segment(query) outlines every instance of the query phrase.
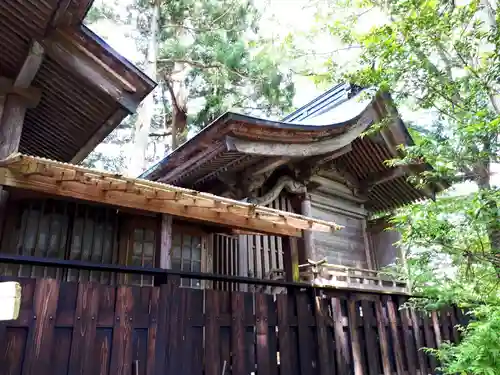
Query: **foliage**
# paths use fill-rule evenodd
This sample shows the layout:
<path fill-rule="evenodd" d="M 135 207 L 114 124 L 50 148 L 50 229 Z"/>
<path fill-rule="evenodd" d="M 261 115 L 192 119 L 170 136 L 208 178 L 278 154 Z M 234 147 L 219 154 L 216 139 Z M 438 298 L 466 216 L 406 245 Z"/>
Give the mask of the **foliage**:
<path fill-rule="evenodd" d="M 416 293 L 423 295 L 426 308 L 434 308 L 443 303 L 453 303 L 470 308 L 476 320 L 465 332 L 465 338 L 460 345 L 443 345 L 435 354 L 442 360 L 444 373 L 475 374 L 499 374 L 499 367 L 500 259 L 500 191 L 492 183 L 491 166 L 499 161 L 500 91 L 498 82 L 500 77 L 500 35 L 498 25 L 500 18 L 495 5 L 487 0 L 474 0 L 460 4 L 447 0 L 399 0 L 387 1 L 371 0 L 349 1 L 338 0 L 334 2 L 322 2 L 316 32 L 327 32 L 347 47 L 357 49 L 356 63 L 343 64 L 329 58 L 325 63 L 329 73 L 319 72 L 318 79 L 335 81 L 344 79 L 361 86 L 390 92 L 396 105 L 416 111 L 431 113 L 433 120 L 424 133 L 412 131 L 415 144 L 401 149 L 401 158 L 388 161 L 389 165 L 429 162 L 434 168 L 412 178 L 417 185 L 428 185 L 431 181 L 449 184 L 466 183 L 473 187 L 463 194 L 452 188 L 432 202 L 418 203 L 401 209 L 393 219 L 394 226 L 402 233 L 401 246 L 407 250 L 405 271 Z M 337 19 L 339 6 L 342 10 L 343 19 Z M 370 16 L 372 28 L 365 27 Z"/>
<path fill-rule="evenodd" d="M 291 106 L 294 90 L 290 74 L 281 71 L 279 64 L 280 56 L 268 41 L 258 35 L 260 14 L 251 0 L 215 0 L 205 1 L 183 0 L 174 2 L 170 1 L 160 1 L 158 68 L 158 80 L 167 87 L 179 69 L 186 71 L 183 78 L 184 90 L 183 94 L 187 97 L 188 126 L 193 129 L 201 129 L 224 112 L 232 108 L 244 112 L 255 112 L 280 115 Z M 151 11 L 151 1 L 136 1 L 131 12 L 135 11 L 138 15 L 138 27 L 145 39 L 148 35 L 148 21 Z M 169 100 L 173 106 L 177 98 L 171 96 Z"/>

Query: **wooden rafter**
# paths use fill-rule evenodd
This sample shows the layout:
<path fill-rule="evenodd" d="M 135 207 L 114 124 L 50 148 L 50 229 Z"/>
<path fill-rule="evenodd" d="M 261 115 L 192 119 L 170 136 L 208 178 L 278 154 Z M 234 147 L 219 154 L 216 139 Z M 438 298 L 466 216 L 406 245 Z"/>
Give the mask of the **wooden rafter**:
<path fill-rule="evenodd" d="M 303 230 L 324 231 L 328 232 L 342 228 L 331 222 L 233 200 L 209 194 L 156 182 L 132 178 L 37 157 L 15 154 L 0 162 L 0 185 L 31 190 L 54 195 L 153 212 L 169 214 L 181 217 L 209 222 L 229 227 L 279 235 L 300 236 Z"/>

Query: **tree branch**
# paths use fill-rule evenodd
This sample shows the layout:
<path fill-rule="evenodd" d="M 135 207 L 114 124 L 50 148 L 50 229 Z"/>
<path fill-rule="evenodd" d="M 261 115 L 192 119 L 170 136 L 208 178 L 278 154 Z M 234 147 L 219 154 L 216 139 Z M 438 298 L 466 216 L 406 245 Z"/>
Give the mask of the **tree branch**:
<path fill-rule="evenodd" d="M 222 63 L 217 62 L 209 64 L 206 64 L 202 62 L 185 59 L 158 59 L 157 61 L 160 63 L 182 63 L 198 68 L 207 70 L 210 69 L 218 69 L 222 70 L 224 69 L 237 75 L 241 78 L 244 79 L 254 80 L 257 81 L 257 79 L 253 79 L 236 70 L 230 69 Z"/>

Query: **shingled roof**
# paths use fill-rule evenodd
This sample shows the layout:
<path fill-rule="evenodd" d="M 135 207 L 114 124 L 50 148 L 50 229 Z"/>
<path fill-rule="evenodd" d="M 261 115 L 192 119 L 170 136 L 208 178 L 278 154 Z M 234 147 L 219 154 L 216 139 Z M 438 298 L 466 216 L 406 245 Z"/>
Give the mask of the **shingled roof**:
<path fill-rule="evenodd" d="M 405 126 L 396 112 L 389 95 L 383 93 L 367 98 L 359 94 L 360 90 L 349 85 L 339 85 L 281 121 L 272 121 L 229 112 L 220 117 L 143 174 L 141 177 L 208 192 L 218 183 L 219 175 L 230 173 L 237 174 L 271 165 L 296 164 L 302 162 L 323 163 L 328 160 L 316 178 L 320 181 L 329 179 L 329 169 L 341 167 L 360 188 L 368 187 L 366 206 L 370 211 L 381 211 L 391 209 L 413 201 L 430 197 L 445 186 L 432 185 L 425 190 L 418 189 L 408 182 L 407 175 L 416 171 L 429 168 L 428 164 L 408 168 L 391 168 L 384 163 L 398 154 L 397 145 L 413 143 Z M 387 116 L 391 116 L 391 123 L 378 134 L 369 136 L 362 136 L 370 126 Z"/>

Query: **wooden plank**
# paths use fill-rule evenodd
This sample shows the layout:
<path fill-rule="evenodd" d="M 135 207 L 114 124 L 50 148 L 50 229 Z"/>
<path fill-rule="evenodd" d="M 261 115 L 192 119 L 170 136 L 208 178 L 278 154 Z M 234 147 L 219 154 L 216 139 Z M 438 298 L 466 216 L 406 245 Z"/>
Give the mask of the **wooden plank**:
<path fill-rule="evenodd" d="M 376 334 L 372 327 L 376 324 L 376 320 L 374 314 L 373 304 L 371 301 L 363 300 L 362 299 L 361 303 L 363 315 L 363 326 L 365 339 L 366 353 L 367 357 L 368 371 L 369 375 L 378 375 L 380 372 L 380 367 L 379 363 L 377 359 L 377 351 L 374 349 L 377 345 Z"/>
<path fill-rule="evenodd" d="M 296 296 L 298 329 L 300 373 L 302 375 L 311 375 L 315 374 L 315 370 L 313 366 L 315 359 L 313 355 L 315 351 L 313 345 L 305 344 L 304 343 L 313 343 L 313 336 L 311 328 L 311 324 L 314 322 L 314 318 L 311 313 L 312 312 L 309 305 L 310 302 L 307 293 L 301 292 L 297 292 Z"/>
<path fill-rule="evenodd" d="M 405 308 L 401 310 L 400 309 L 401 325 L 403 335 L 405 352 L 406 354 L 408 374 L 412 375 L 417 375 L 417 366 L 415 348 L 415 341 L 412 336 L 410 327 L 411 323 L 409 316 L 409 309 Z M 399 300 L 401 306 L 403 301 Z"/>
<path fill-rule="evenodd" d="M 341 300 L 337 298 L 331 298 L 332 313 L 334 322 L 334 334 L 336 345 L 335 345 L 337 368 L 337 374 L 347 374 L 350 368 L 348 349 L 348 345 L 343 329 L 343 316 L 341 306 Z"/>
<path fill-rule="evenodd" d="M 220 327 L 219 322 L 220 316 L 219 293 L 213 290 L 206 290 L 206 311 L 205 315 L 206 323 L 206 336 L 207 340 L 205 344 L 205 371 L 206 375 L 221 375 L 220 352 Z"/>
<path fill-rule="evenodd" d="M 351 339 L 351 343 L 352 355 L 353 359 L 352 363 L 354 371 L 354 375 L 363 375 L 364 373 L 361 354 L 361 347 L 360 340 L 358 332 L 358 314 L 359 310 L 357 308 L 356 301 L 351 294 L 351 297 L 347 301 L 348 321 L 349 331 Z"/>
<path fill-rule="evenodd" d="M 269 245 L 269 236 L 265 235 L 267 236 L 261 236 L 262 242 L 262 247 L 261 249 L 263 258 L 264 270 L 263 275 L 265 275 L 271 271 L 271 267 L 270 256 L 271 255 Z"/>
<path fill-rule="evenodd" d="M 460 333 L 458 327 L 459 324 L 457 316 L 457 309 L 458 308 L 454 307 L 450 309 L 450 317 L 452 326 L 452 330 L 453 342 L 458 343 L 460 340 Z"/>
<path fill-rule="evenodd" d="M 256 343 L 257 365 L 257 371 L 259 375 L 270 375 L 270 368 L 269 347 L 268 349 L 269 341 L 268 310 L 267 299 L 265 294 L 261 293 L 255 294 L 256 316 L 255 315 L 256 321 L 255 325 L 256 327 Z"/>
<path fill-rule="evenodd" d="M 404 371 L 404 358 L 402 354 L 402 344 L 400 339 L 400 335 L 398 329 L 398 325 L 396 309 L 395 304 L 391 297 L 387 297 L 386 305 L 389 319 L 389 323 L 392 339 L 392 344 L 394 356 L 396 364 L 396 370 L 398 375 L 403 375 Z"/>
<path fill-rule="evenodd" d="M 268 310 L 268 332 L 269 342 L 268 347 L 270 362 L 270 368 L 269 375 L 279 375 L 278 362 L 278 339 L 276 330 L 277 324 L 278 326 L 277 308 L 274 295 L 268 294 L 266 295 Z"/>
<path fill-rule="evenodd" d="M 52 279 L 41 279 L 37 281 L 34 297 L 34 306 L 33 327 L 28 337 L 27 343 L 26 356 L 24 360 L 26 365 L 23 369 L 23 375 L 29 375 L 50 374 L 50 358 L 54 335 L 55 317 L 56 317 L 59 292 L 59 282 Z"/>
<path fill-rule="evenodd" d="M 375 303 L 377 322 L 377 326 L 379 337 L 379 341 L 383 371 L 383 375 L 390 375 L 392 374 L 390 362 L 389 343 L 386 328 L 386 320 L 385 315 L 383 309 L 383 301 L 379 298 Z"/>
<path fill-rule="evenodd" d="M 191 293 L 190 289 L 172 286 L 173 290 L 170 299 L 169 315 L 167 316 L 169 327 L 168 332 L 169 332 L 166 355 L 167 357 L 167 373 L 178 374 L 185 372 L 190 373 L 191 360 L 190 356 L 191 354 L 189 346 L 191 339 L 188 314 L 189 310 Z"/>
<path fill-rule="evenodd" d="M 425 355 L 422 349 L 425 347 L 423 338 L 421 334 L 420 327 L 420 323 L 421 319 L 417 315 L 414 309 L 411 309 L 410 312 L 412 326 L 415 343 L 415 349 L 417 350 L 418 366 L 419 364 L 420 373 L 423 374 L 427 373 L 427 367 L 426 362 Z"/>
<path fill-rule="evenodd" d="M 171 284 L 164 284 L 160 286 L 158 307 L 157 324 L 155 354 L 155 358 L 154 375 L 162 375 L 166 373 L 166 361 L 167 343 L 169 339 L 168 330 L 168 309 L 170 305 L 170 296 L 172 288 Z"/>
<path fill-rule="evenodd" d="M 232 375 L 247 375 L 245 359 L 245 329 L 244 325 L 245 319 L 245 294 L 240 292 L 235 292 L 231 294 L 231 311 L 232 315 L 231 336 L 231 343 L 233 359 L 232 364 Z"/>
<path fill-rule="evenodd" d="M 93 346 L 95 342 L 97 317 L 99 306 L 99 286 L 91 283 L 78 283 L 77 304 L 74 317 L 74 324 L 70 357 L 69 373 L 80 374 L 86 374 L 90 375 L 96 372 L 92 368 L 94 363 L 93 354 Z"/>
<path fill-rule="evenodd" d="M 190 291 L 191 296 L 190 297 L 190 327 L 191 331 L 189 335 L 191 339 L 188 345 L 189 360 L 191 361 L 190 370 L 190 375 L 203 375 L 204 355 L 203 349 L 204 345 L 204 291 L 194 289 Z"/>
<path fill-rule="evenodd" d="M 319 370 L 318 375 L 333 375 L 336 373 L 334 367 L 330 361 L 329 345 L 328 340 L 327 330 L 325 321 L 325 317 L 327 316 L 328 312 L 324 305 L 324 301 L 319 294 L 317 289 L 313 289 L 314 304 L 315 310 L 315 317 L 317 333 L 318 353 Z"/>
<path fill-rule="evenodd" d="M 432 311 L 431 314 L 431 319 L 435 337 L 437 347 L 439 347 L 442 343 L 441 329 L 437 313 L 436 311 Z"/>
<path fill-rule="evenodd" d="M 290 295 L 284 294 L 280 294 L 276 296 L 277 302 L 278 324 L 279 351 L 280 357 L 280 374 L 285 374 L 296 375 L 299 369 L 294 365 L 293 360 L 297 358 L 296 351 L 297 348 L 293 346 L 291 327 L 291 320 L 293 313 L 290 308 Z"/>
<path fill-rule="evenodd" d="M 158 328 L 159 307 L 160 291 L 160 287 L 151 288 L 150 302 L 149 309 L 149 324 L 148 333 L 147 354 L 146 375 L 155 375 L 156 359 L 156 351 Z"/>
<path fill-rule="evenodd" d="M 431 327 L 430 318 L 426 315 L 424 315 L 423 318 L 424 334 L 426 343 L 425 347 L 434 348 L 436 348 L 436 344 L 434 336 L 433 336 Z M 432 373 L 436 371 L 437 364 L 436 357 L 432 355 L 429 354 L 428 356 L 431 369 Z"/>
<path fill-rule="evenodd" d="M 116 294 L 116 299 L 115 318 L 113 330 L 110 371 L 111 374 L 130 374 L 132 370 L 132 321 L 131 323 L 133 308 L 132 287 L 124 286 L 118 286 Z"/>
<path fill-rule="evenodd" d="M 260 278 L 264 278 L 265 274 L 265 270 L 263 269 L 262 260 L 262 245 L 261 247 L 262 239 L 263 235 L 255 235 L 255 252 L 256 264 L 255 275 L 254 277 Z"/>

